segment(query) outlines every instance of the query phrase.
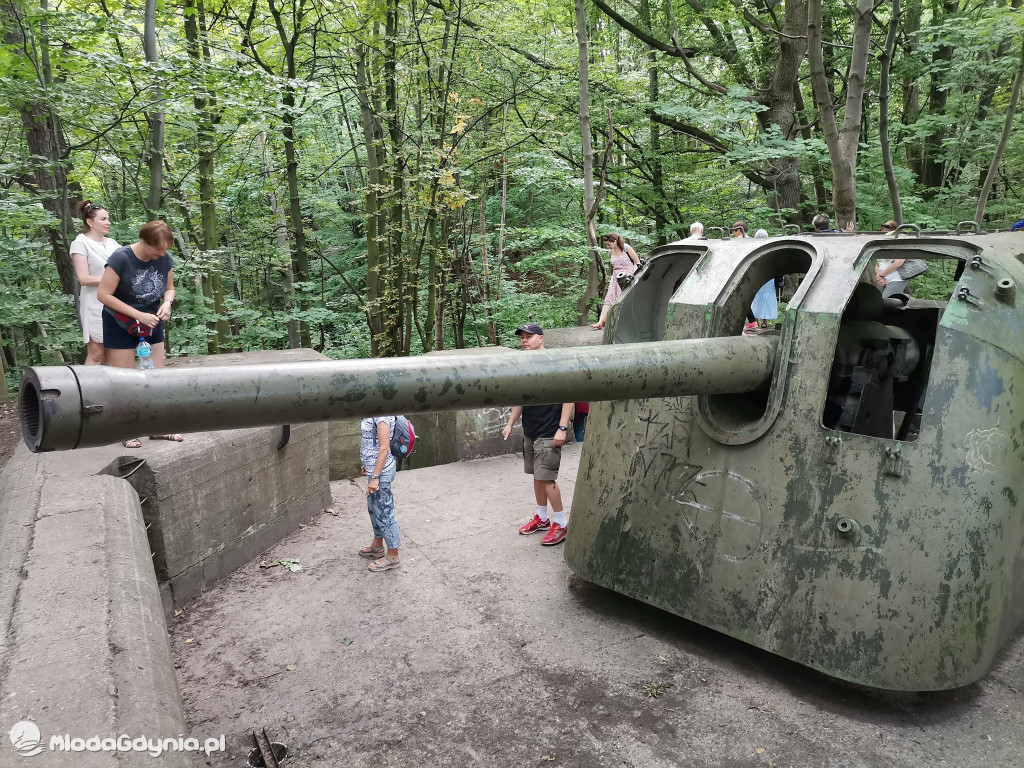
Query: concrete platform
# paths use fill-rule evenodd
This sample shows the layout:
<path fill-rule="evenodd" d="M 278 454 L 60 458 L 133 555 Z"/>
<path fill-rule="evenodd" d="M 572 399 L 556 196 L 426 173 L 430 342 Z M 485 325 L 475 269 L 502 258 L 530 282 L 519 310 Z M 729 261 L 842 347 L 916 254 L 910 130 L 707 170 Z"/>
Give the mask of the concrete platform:
<path fill-rule="evenodd" d="M 145 751 L 88 751 L 84 739 L 177 737 L 185 731 L 158 587 L 139 499 L 128 483 L 109 475 L 96 475 L 97 469 L 116 459 L 125 449 L 99 448 L 72 454 L 31 454 L 21 445 L 0 476 L 0 729 L 5 735 L 20 724 L 31 722 L 41 740 L 42 752 L 16 751 L 6 736 L 0 744 L 0 766 L 140 766 L 152 760 Z M 161 765 L 186 767 L 194 764 L 185 751 L 163 754 Z M 81 751 L 69 739 L 67 752 L 48 748 L 52 736 L 83 739 Z M 153 455 L 174 450 L 167 444 L 154 448 Z"/>
<path fill-rule="evenodd" d="M 336 517 L 328 514 L 274 546 L 262 559 L 299 558 L 303 569 L 296 573 L 251 562 L 192 604 L 172 622 L 172 644 L 189 732 L 226 736 L 227 750 L 203 760 L 210 766 L 241 766 L 253 728 L 261 726 L 290 749 L 289 763 L 304 768 L 406 766 L 736 766 L 852 768 L 962 766 L 1002 768 L 1024 764 L 1024 642 L 1019 637 L 1004 648 L 993 670 L 977 685 L 937 694 L 889 694 L 853 688 L 745 644 L 582 581 L 567 571 L 559 547 L 543 548 L 537 536 L 519 537 L 516 527 L 533 513 L 531 486 L 518 457 L 506 456 L 403 472 L 395 482 L 404 566 L 376 575 L 354 551 L 371 537 L 362 482 L 332 483 Z M 565 449 L 561 485 L 567 502 L 571 500 L 580 447 Z"/>

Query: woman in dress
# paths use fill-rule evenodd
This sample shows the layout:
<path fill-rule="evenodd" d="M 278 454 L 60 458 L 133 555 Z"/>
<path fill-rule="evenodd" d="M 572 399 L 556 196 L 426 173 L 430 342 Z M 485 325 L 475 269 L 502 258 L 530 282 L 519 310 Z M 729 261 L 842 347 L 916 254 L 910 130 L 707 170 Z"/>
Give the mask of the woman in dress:
<path fill-rule="evenodd" d="M 97 289 L 108 258 L 120 246 L 116 241 L 106 236 L 111 226 L 108 211 L 101 205 L 85 200 L 78 204 L 78 213 L 84 224 L 84 229 L 71 244 L 70 251 L 77 279 L 81 287 L 79 301 L 79 314 L 84 340 L 87 346 L 85 365 L 99 365 L 104 363 L 103 331 L 101 314 L 102 306 L 97 298 Z"/>
<path fill-rule="evenodd" d="M 606 233 L 603 237 L 603 244 L 610 250 L 611 274 L 600 316 L 599 321 L 590 327 L 597 329 L 603 329 L 610 309 L 618 299 L 622 291 L 617 279 L 620 276 L 634 274 L 639 263 L 639 258 L 632 246 L 626 243 L 621 236 L 613 233 Z"/>
<path fill-rule="evenodd" d="M 772 279 L 765 283 L 759 290 L 755 296 L 751 306 L 751 313 L 755 318 L 760 329 L 768 329 L 768 321 L 778 319 L 778 300 L 776 290 L 776 280 Z M 766 239 L 770 236 L 764 228 L 756 230 L 754 237 Z"/>
<path fill-rule="evenodd" d="M 140 229 L 138 242 L 117 249 L 109 257 L 97 291 L 98 299 L 104 306 L 102 316 L 106 365 L 124 368 L 135 368 L 135 351 L 142 335 L 151 346 L 151 357 L 156 368 L 164 368 L 165 356 L 163 322 L 169 319 L 175 292 L 173 280 L 173 259 L 166 253 L 173 244 L 173 235 L 165 221 L 149 221 Z M 149 439 L 183 440 L 180 434 L 151 435 Z M 141 448 L 141 441 L 133 439 L 124 443 L 125 447 Z"/>

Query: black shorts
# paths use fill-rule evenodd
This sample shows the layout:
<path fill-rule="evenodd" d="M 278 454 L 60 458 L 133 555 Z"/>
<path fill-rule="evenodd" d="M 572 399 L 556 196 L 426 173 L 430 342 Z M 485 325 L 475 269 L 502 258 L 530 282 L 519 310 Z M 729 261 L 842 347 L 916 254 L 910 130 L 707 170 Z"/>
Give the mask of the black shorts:
<path fill-rule="evenodd" d="M 141 339 L 134 336 L 123 330 L 110 313 L 104 310 L 102 314 L 103 331 L 103 347 L 110 349 L 135 349 Z M 164 343 L 164 337 L 162 321 L 155 326 L 149 336 L 145 337 L 149 344 Z"/>

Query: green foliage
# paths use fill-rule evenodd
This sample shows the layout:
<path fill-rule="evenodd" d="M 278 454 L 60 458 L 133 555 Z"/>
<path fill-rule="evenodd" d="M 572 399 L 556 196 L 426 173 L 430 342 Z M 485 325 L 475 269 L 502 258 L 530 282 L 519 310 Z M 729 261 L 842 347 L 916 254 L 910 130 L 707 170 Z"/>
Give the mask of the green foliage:
<path fill-rule="evenodd" d="M 61 120 L 69 198 L 95 199 L 109 208 L 115 240 L 131 244 L 146 216 L 148 112 L 159 108 L 167 116 L 162 213 L 182 239 L 174 251 L 177 300 L 168 338 L 172 354 L 205 354 L 215 339 L 224 348 L 267 349 L 287 347 L 289 321 L 303 324 L 313 345 L 331 357 L 362 357 L 382 350 L 371 343 L 368 317 L 401 318 L 401 334 L 413 354 L 434 347 L 432 310 L 443 317 L 443 345 L 477 344 L 494 324 L 501 342 L 515 345 L 512 329 L 530 320 L 547 326 L 575 324 L 589 266 L 584 221 L 577 55 L 573 8 L 565 3 L 418 5 L 380 3 L 280 5 L 285 32 L 297 31 L 292 67 L 266 0 L 245 6 L 232 1 L 204 12 L 166 3 L 158 9 L 161 61 L 147 65 L 141 52 L 139 7 L 71 1 L 43 14 L 36 6 L 17 4 L 22 21 L 0 12 L 0 158 L 0 323 L 13 376 L 27 363 L 78 360 L 83 349 L 71 298 L 61 295 L 50 235 L 63 224 L 44 208 L 30 176 L 46 164 L 28 151 L 24 133 L 28 111 L 43 105 Z M 830 207 L 829 159 L 806 80 L 797 83 L 805 107 L 788 130 L 774 123 L 768 96 L 778 60 L 780 15 L 776 5 L 714 3 L 649 6 L 616 5 L 630 20 L 667 44 L 675 28 L 689 59 L 652 51 L 590 3 L 590 103 L 597 182 L 604 196 L 594 225 L 626 235 L 642 255 L 660 242 L 684 236 L 691 221 L 725 227 L 739 218 L 777 234 L 787 211 L 776 211 L 777 165 L 797 161 L 799 208 Z M 917 28 L 905 13 L 892 73 L 891 137 L 905 220 L 942 230 L 974 216 L 978 187 L 1000 132 L 1024 24 L 1012 4 L 984 4 L 946 14 L 942 4 L 925 4 Z M 893 216 L 878 140 L 878 63 L 872 58 L 857 175 L 860 229 L 872 229 Z M 1024 137 L 1019 114 L 987 211 L 989 226 L 1005 226 L 1024 215 Z M 845 94 L 851 23 L 844 6 L 830 1 L 828 68 L 838 105 Z M 299 282 L 296 227 L 288 188 L 286 142 L 292 145 L 300 195 L 295 203 L 310 265 L 307 282 Z M 948 275 L 930 272 L 914 281 L 918 295 L 939 296 L 950 289 Z M 205 242 L 203 194 L 216 215 L 216 242 Z M 206 25 L 195 48 L 185 42 L 185 15 Z M 200 189 L 201 159 L 212 156 L 211 193 Z M 371 186 L 368 152 L 380 153 L 382 176 Z M 363 113 L 356 64 L 363 66 L 370 100 Z M 940 165 L 937 185 L 923 182 L 926 159 Z M 218 276 L 225 294 L 219 304 L 209 295 Z M 685 132 L 651 120 L 653 114 L 690 128 Z M 371 223 L 368 204 L 371 191 L 380 207 Z M 80 223 L 63 222 L 70 240 Z M 41 64 L 48 39 L 49 77 Z M 371 287 L 371 272 L 381 276 L 382 288 Z"/>
<path fill-rule="evenodd" d="M 940 301 L 948 301 L 957 285 L 955 277 L 958 261 L 951 259 L 943 259 L 929 262 L 927 271 L 913 278 L 910 282 L 909 287 L 915 297 L 920 299 Z"/>

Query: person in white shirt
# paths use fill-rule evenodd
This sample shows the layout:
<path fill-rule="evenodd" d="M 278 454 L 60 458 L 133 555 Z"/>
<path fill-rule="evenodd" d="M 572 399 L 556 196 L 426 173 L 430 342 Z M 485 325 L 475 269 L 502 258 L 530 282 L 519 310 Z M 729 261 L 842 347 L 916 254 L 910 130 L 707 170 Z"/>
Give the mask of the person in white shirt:
<path fill-rule="evenodd" d="M 85 200 L 78 204 L 78 213 L 84 224 L 84 231 L 75 238 L 69 249 L 78 281 L 81 286 L 79 300 L 79 314 L 84 340 L 87 346 L 85 365 L 99 365 L 104 363 L 103 329 L 102 322 L 102 306 L 97 297 L 97 288 L 103 275 L 107 259 L 120 246 L 116 241 L 106 236 L 111 226 L 108 211 L 101 205 Z"/>
<path fill-rule="evenodd" d="M 704 235 L 704 227 L 703 223 L 698 221 L 699 222 L 693 222 L 690 226 L 690 233 L 688 239 L 703 239 Z"/>

